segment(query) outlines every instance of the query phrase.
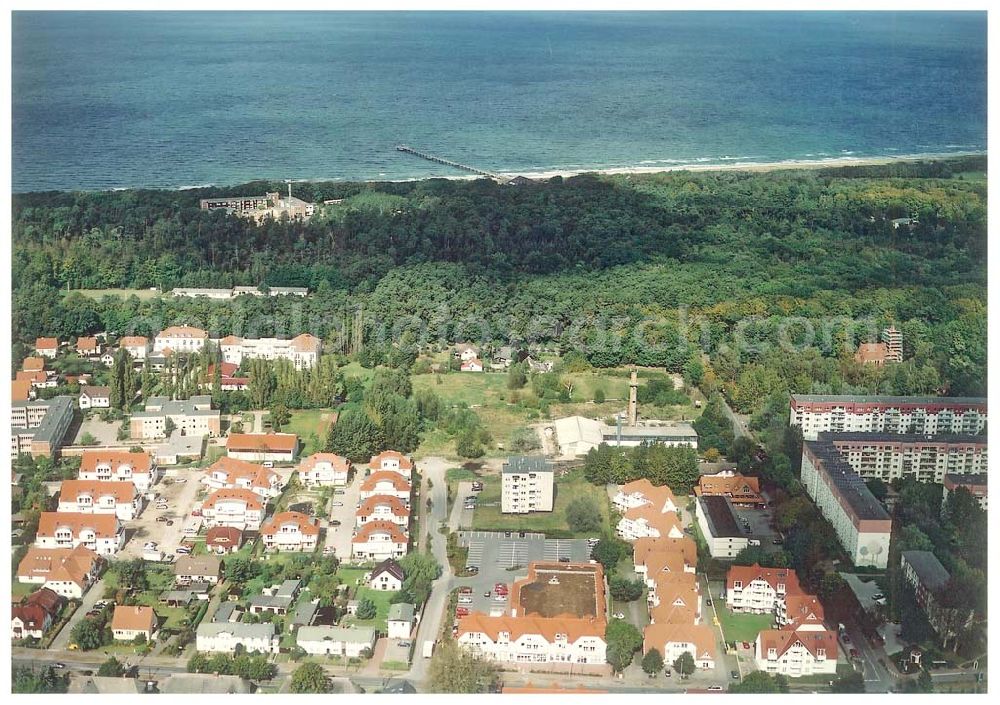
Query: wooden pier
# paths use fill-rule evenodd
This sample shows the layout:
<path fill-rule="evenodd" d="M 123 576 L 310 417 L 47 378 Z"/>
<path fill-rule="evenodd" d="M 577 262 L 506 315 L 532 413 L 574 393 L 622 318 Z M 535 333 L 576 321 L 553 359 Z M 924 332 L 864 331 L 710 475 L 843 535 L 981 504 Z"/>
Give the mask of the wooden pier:
<path fill-rule="evenodd" d="M 501 183 L 506 183 L 509 179 L 496 173 L 490 172 L 468 165 L 463 164 L 417 150 L 407 145 L 397 145 L 396 150 L 402 152 L 407 153 L 429 161 L 437 163 L 484 176 L 495 180 Z"/>

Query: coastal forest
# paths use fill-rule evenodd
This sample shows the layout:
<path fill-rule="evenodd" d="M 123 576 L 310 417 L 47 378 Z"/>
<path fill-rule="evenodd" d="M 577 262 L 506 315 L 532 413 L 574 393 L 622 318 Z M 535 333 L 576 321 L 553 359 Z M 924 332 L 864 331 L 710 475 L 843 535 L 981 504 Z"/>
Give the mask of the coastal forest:
<path fill-rule="evenodd" d="M 986 394 L 986 158 L 970 158 L 811 170 L 687 172 L 635 175 L 586 175 L 505 186 L 485 179 L 371 183 L 322 182 L 295 184 L 295 195 L 319 205 L 309 221 L 254 220 L 199 208 L 199 198 L 283 191 L 281 183 L 257 182 L 224 188 L 28 193 L 13 196 L 12 252 L 14 362 L 20 361 L 39 335 L 68 339 L 96 333 L 150 335 L 167 325 L 185 323 L 205 327 L 213 335 L 291 336 L 307 331 L 323 337 L 328 351 L 363 357 L 369 367 L 431 342 L 475 341 L 487 346 L 540 344 L 563 353 L 578 350 L 594 368 L 634 364 L 681 372 L 694 384 L 723 393 L 737 412 L 757 413 L 791 393 Z M 309 286 L 310 297 L 245 297 L 227 302 L 155 295 L 179 287 L 231 287 Z M 891 323 L 903 332 L 904 363 L 877 368 L 854 363 L 854 349 Z"/>

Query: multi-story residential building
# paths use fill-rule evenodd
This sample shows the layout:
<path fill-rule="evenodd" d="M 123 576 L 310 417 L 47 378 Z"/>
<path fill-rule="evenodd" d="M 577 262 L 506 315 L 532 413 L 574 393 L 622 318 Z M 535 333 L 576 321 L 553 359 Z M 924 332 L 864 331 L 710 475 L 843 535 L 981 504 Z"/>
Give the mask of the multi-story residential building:
<path fill-rule="evenodd" d="M 315 205 L 293 197 L 290 185 L 288 197 L 284 197 L 278 192 L 269 192 L 262 196 L 220 197 L 205 199 L 201 199 L 200 206 L 201 210 L 225 210 L 240 217 L 251 218 L 259 222 L 270 217 L 277 221 L 283 215 L 287 215 L 289 219 L 307 219 L 314 213 Z M 251 287 L 236 287 L 240 288 L 253 288 Z"/>
<path fill-rule="evenodd" d="M 389 495 L 374 495 L 362 501 L 356 512 L 356 526 L 360 527 L 372 521 L 386 521 L 397 524 L 405 533 L 410 521 L 410 512 L 399 498 Z"/>
<path fill-rule="evenodd" d="M 101 346 L 96 337 L 81 337 L 76 340 L 75 348 L 78 354 L 84 357 L 91 358 L 100 356 L 101 352 Z"/>
<path fill-rule="evenodd" d="M 167 434 L 167 420 L 171 422 L 175 429 L 185 436 L 216 436 L 220 435 L 221 421 L 220 411 L 211 409 L 211 395 L 198 395 L 186 400 L 169 400 L 164 397 L 151 397 L 147 400 L 144 411 L 135 412 L 131 415 L 130 428 L 132 438 L 141 439 L 165 438 Z"/>
<path fill-rule="evenodd" d="M 835 674 L 837 670 L 838 648 L 836 632 L 827 629 L 821 624 L 806 622 L 779 629 L 772 629 L 759 632 L 755 644 L 755 660 L 758 670 L 773 674 L 780 674 L 791 678 L 821 674 Z"/>
<path fill-rule="evenodd" d="M 501 513 L 552 512 L 554 493 L 554 474 L 551 466 L 543 457 L 519 456 L 511 456 L 503 465 L 501 475 Z"/>
<path fill-rule="evenodd" d="M 244 359 L 286 359 L 291 361 L 296 369 L 309 369 L 318 364 L 322 348 L 322 340 L 309 334 L 302 334 L 291 339 L 263 338 L 242 338 L 231 335 L 219 340 L 219 346 L 224 362 L 241 365 Z"/>
<path fill-rule="evenodd" d="M 863 480 L 842 457 L 840 451 L 829 441 L 806 441 L 803 445 L 801 482 L 823 515 L 832 525 L 841 544 L 849 554 L 855 565 L 885 568 L 887 564 L 892 522 L 887 512 L 866 486 Z"/>
<path fill-rule="evenodd" d="M 108 482 L 131 483 L 139 493 L 145 493 L 156 483 L 160 476 L 159 469 L 149 452 L 139 452 L 88 450 L 83 452 L 78 476 L 80 480 L 95 482 Z"/>
<path fill-rule="evenodd" d="M 351 658 L 357 658 L 366 650 L 373 651 L 376 638 L 375 628 L 370 627 L 339 627 L 326 625 L 298 627 L 296 638 L 296 644 L 306 652 L 311 655 L 344 656 Z"/>
<path fill-rule="evenodd" d="M 646 506 L 652 506 L 658 511 L 663 513 L 679 511 L 679 506 L 675 497 L 668 486 L 655 486 L 647 479 L 641 479 L 624 484 L 612 500 L 614 508 L 623 513 L 631 509 Z"/>
<path fill-rule="evenodd" d="M 790 405 L 790 425 L 799 425 L 806 440 L 815 440 L 820 432 L 897 433 L 978 435 L 985 429 L 987 417 L 987 398 L 970 398 L 825 395 L 808 395 L 792 394 Z"/>
<path fill-rule="evenodd" d="M 151 342 L 146 336 L 123 336 L 119 342 L 120 347 L 128 352 L 135 361 L 144 361 L 151 350 Z"/>
<path fill-rule="evenodd" d="M 767 505 L 760 493 L 759 478 L 746 476 L 731 470 L 725 470 L 716 474 L 710 475 L 701 475 L 694 489 L 695 496 L 725 496 L 729 498 L 734 506 L 743 507 L 762 508 Z"/>
<path fill-rule="evenodd" d="M 277 654 L 279 650 L 279 637 L 274 623 L 260 623 L 256 624 L 236 622 L 237 623 L 202 621 L 196 632 L 196 649 L 201 652 L 235 653 L 237 645 L 241 645 L 246 652 L 253 653 Z"/>
<path fill-rule="evenodd" d="M 650 607 L 651 623 L 700 624 L 702 620 L 700 589 L 696 573 L 678 571 L 669 573 L 660 573 L 654 580 L 654 587 L 649 591 L 647 601 Z"/>
<path fill-rule="evenodd" d="M 679 624 L 662 622 L 648 625 L 644 630 L 643 649 L 645 654 L 655 648 L 660 652 L 666 664 L 671 664 L 685 652 L 690 653 L 694 659 L 695 667 L 702 670 L 714 670 L 716 655 L 716 637 L 712 627 L 705 624 Z"/>
<path fill-rule="evenodd" d="M 11 613 L 11 638 L 17 640 L 32 637 L 36 639 L 42 639 L 45 633 L 56 620 L 66 599 L 51 590 L 44 587 L 27 596 L 22 602 L 12 605 Z"/>
<path fill-rule="evenodd" d="M 203 518 L 208 527 L 224 526 L 253 531 L 258 531 L 264 518 L 265 506 L 265 500 L 255 493 L 247 489 L 237 488 L 235 489 L 219 489 L 210 494 L 204 503 L 202 509 Z"/>
<path fill-rule="evenodd" d="M 140 636 L 145 638 L 147 642 L 151 640 L 157 624 L 157 617 L 152 607 L 141 605 L 116 605 L 114 611 L 111 622 L 111 629 L 114 640 L 131 642 Z"/>
<path fill-rule="evenodd" d="M 262 462 L 280 462 L 285 463 L 294 461 L 298 448 L 298 438 L 297 434 L 277 433 L 253 434 L 231 434 L 227 439 L 226 449 L 229 457 L 247 461 Z"/>
<path fill-rule="evenodd" d="M 260 286 L 243 286 L 236 286 L 231 289 L 211 288 L 175 288 L 171 290 L 171 295 L 175 297 L 207 298 L 219 300 L 229 300 L 243 295 L 258 296 L 276 296 L 293 295 L 303 297 L 308 296 L 308 287 L 267 287 L 265 292 Z"/>
<path fill-rule="evenodd" d="M 945 474 L 983 474 L 987 468 L 987 437 L 982 435 L 934 435 L 867 433 L 835 433 L 820 432 L 817 437 L 818 442 L 828 442 L 840 451 L 842 457 L 863 479 L 878 478 L 888 483 L 892 479 L 906 477 L 922 482 L 943 483 Z"/>
<path fill-rule="evenodd" d="M 412 481 L 412 474 L 414 466 L 412 459 L 394 450 L 388 450 L 372 457 L 369 463 L 369 473 L 373 474 L 383 471 L 392 471 L 401 475 L 408 481 Z"/>
<path fill-rule="evenodd" d="M 367 580 L 370 588 L 381 591 L 398 591 L 402 589 L 403 583 L 405 576 L 403 569 L 394 559 L 386 559 L 374 567 L 368 576 Z"/>
<path fill-rule="evenodd" d="M 111 391 L 109 386 L 81 386 L 80 395 L 78 399 L 78 403 L 81 410 L 85 410 L 93 408 L 111 408 L 110 399 Z"/>
<path fill-rule="evenodd" d="M 273 498 L 279 496 L 284 486 L 284 482 L 279 474 L 261 465 L 226 456 L 222 456 L 206 470 L 206 474 L 202 479 L 202 483 L 212 489 L 248 489 L 263 498 Z"/>
<path fill-rule="evenodd" d="M 299 512 L 288 511 L 277 513 L 261 527 L 261 534 L 264 544 L 265 550 L 287 552 L 310 552 L 315 550 L 319 536 L 319 525 L 316 519 L 305 515 Z"/>
<path fill-rule="evenodd" d="M 390 558 L 399 558 L 407 553 L 408 538 L 402 529 L 395 523 L 380 520 L 368 522 L 356 530 L 355 535 L 352 539 L 352 557 L 375 561 L 380 561 Z"/>
<path fill-rule="evenodd" d="M 55 358 L 59 350 L 59 342 L 57 338 L 47 337 L 40 337 L 36 339 L 35 348 L 34 347 L 36 355 L 47 358 Z"/>
<path fill-rule="evenodd" d="M 98 578 L 102 564 L 101 558 L 92 550 L 82 545 L 78 545 L 74 548 L 42 548 L 32 545 L 17 567 L 17 582 L 41 585 L 68 599 L 80 599 L 89 588 Z"/>
<path fill-rule="evenodd" d="M 35 545 L 44 549 L 59 548 L 71 549 L 81 545 L 100 555 L 114 555 L 124 546 L 125 540 L 123 525 L 115 515 L 69 512 L 41 512 Z"/>
<path fill-rule="evenodd" d="M 119 482 L 113 481 L 66 480 L 61 483 L 59 494 L 58 512 L 112 514 L 122 521 L 128 521 L 138 516 L 142 506 L 142 498 L 132 481 Z"/>
<path fill-rule="evenodd" d="M 160 353 L 167 351 L 189 353 L 200 352 L 209 338 L 208 333 L 200 328 L 182 325 L 169 327 L 156 334 L 154 341 L 153 352 Z"/>
<path fill-rule="evenodd" d="M 332 453 L 316 453 L 300 461 L 298 468 L 298 476 L 301 483 L 307 487 L 330 486 L 346 486 L 352 469 L 352 463 L 348 458 Z"/>
<path fill-rule="evenodd" d="M 679 517 L 676 511 L 662 511 L 649 504 L 628 509 L 616 525 L 616 530 L 619 536 L 628 541 L 632 541 L 643 538 L 680 538 L 684 536 L 682 525 Z"/>
<path fill-rule="evenodd" d="M 643 579 L 650 590 L 655 589 L 657 579 L 662 575 L 680 573 L 695 573 L 697 566 L 697 548 L 693 539 L 686 535 L 681 538 L 640 538 L 633 543 L 633 560 L 635 572 Z"/>
<path fill-rule="evenodd" d="M 20 453 L 29 454 L 35 458 L 57 456 L 66 440 L 67 432 L 74 419 L 74 398 L 67 396 L 58 396 L 47 400 L 14 401 L 11 405 L 12 449 L 11 457 L 14 461 Z"/>
<path fill-rule="evenodd" d="M 711 557 L 725 559 L 733 558 L 748 545 L 758 545 L 759 541 L 748 538 L 740 528 L 730 498 L 725 496 L 702 496 L 696 498 L 696 520 L 707 543 Z"/>
<path fill-rule="evenodd" d="M 931 551 L 902 551 L 901 556 L 901 574 L 906 583 L 913 589 L 917 604 L 924 612 L 930 624 L 941 638 L 946 641 L 954 637 L 971 624 L 974 618 L 974 610 L 970 607 L 963 608 L 945 607 L 941 605 L 941 595 L 948 587 L 950 580 L 950 574 Z"/>
<path fill-rule="evenodd" d="M 384 495 L 398 497 L 408 508 L 412 489 L 409 481 L 394 471 L 389 470 L 374 472 L 363 480 L 360 489 L 360 500 L 363 501 L 373 496 Z"/>
<path fill-rule="evenodd" d="M 600 564 L 549 563 L 536 562 L 529 564 L 527 577 L 515 582 L 511 588 L 508 614 L 494 617 L 477 611 L 459 619 L 457 640 L 460 645 L 494 661 L 520 664 L 569 663 L 587 665 L 602 665 L 606 663 L 606 644 L 604 637 L 607 624 L 607 606 L 603 573 Z"/>
<path fill-rule="evenodd" d="M 766 568 L 755 564 L 750 566 L 730 566 L 727 576 L 725 600 L 728 608 L 734 612 L 762 614 L 775 614 L 784 603 L 787 595 L 800 595 L 802 591 L 796 572 L 788 568 Z"/>
<path fill-rule="evenodd" d="M 946 474 L 943 483 L 942 507 L 946 507 L 949 496 L 960 488 L 965 488 L 986 512 L 988 506 L 987 481 L 987 473 L 973 475 L 957 474 Z"/>

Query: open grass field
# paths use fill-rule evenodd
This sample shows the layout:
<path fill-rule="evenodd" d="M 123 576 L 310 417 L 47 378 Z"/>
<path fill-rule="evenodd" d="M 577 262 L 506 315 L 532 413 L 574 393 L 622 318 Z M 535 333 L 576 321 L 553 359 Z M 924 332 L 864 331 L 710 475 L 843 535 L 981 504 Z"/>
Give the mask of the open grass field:
<path fill-rule="evenodd" d="M 141 300 L 147 300 L 163 296 L 158 290 L 140 289 L 127 289 L 109 288 L 107 289 L 83 289 L 71 290 L 65 293 L 78 293 L 89 298 L 98 299 L 108 296 L 123 298 L 127 298 L 134 295 Z"/>
<path fill-rule="evenodd" d="M 727 608 L 722 600 L 718 598 L 715 602 L 715 606 L 723 633 L 726 641 L 744 641 L 751 642 L 755 640 L 759 632 L 771 628 L 775 617 L 771 614 L 753 614 L 733 613 Z"/>
<path fill-rule="evenodd" d="M 610 531 L 610 503 L 605 489 L 587 482 L 577 471 L 556 479 L 554 504 L 553 511 L 517 515 L 500 513 L 500 481 L 487 482 L 479 497 L 479 504 L 474 513 L 473 530 L 524 530 L 568 537 L 589 537 Z M 601 512 L 602 526 L 599 530 L 573 533 L 566 522 L 566 507 L 579 496 L 592 499 Z"/>
<path fill-rule="evenodd" d="M 330 424 L 334 420 L 336 412 L 324 409 L 311 409 L 290 411 L 291 419 L 287 426 L 282 427 L 282 432 L 298 434 L 302 446 L 300 456 L 304 457 L 322 450 Z"/>
<path fill-rule="evenodd" d="M 387 631 L 387 618 L 390 607 L 390 601 L 397 593 L 393 591 L 380 591 L 365 587 L 359 587 L 355 599 L 369 599 L 375 604 L 377 611 L 375 619 L 361 620 L 354 616 L 348 616 L 344 618 L 343 625 L 373 626 L 379 631 L 383 632 Z"/>
<path fill-rule="evenodd" d="M 454 372 L 445 374 L 433 374 L 413 375 L 411 379 L 414 391 L 422 389 L 429 389 L 439 396 L 445 404 L 474 406 L 489 405 L 499 401 L 506 404 L 507 380 L 507 373 L 467 373 Z"/>

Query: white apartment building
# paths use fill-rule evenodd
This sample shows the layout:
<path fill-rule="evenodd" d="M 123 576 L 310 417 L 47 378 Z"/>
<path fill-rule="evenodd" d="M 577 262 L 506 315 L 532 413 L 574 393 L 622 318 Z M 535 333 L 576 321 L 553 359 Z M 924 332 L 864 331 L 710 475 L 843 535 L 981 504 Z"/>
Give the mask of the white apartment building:
<path fill-rule="evenodd" d="M 186 400 L 170 400 L 164 397 L 150 397 L 146 402 L 144 411 L 133 412 L 130 421 L 131 438 L 140 439 L 166 438 L 168 419 L 183 436 L 219 436 L 221 427 L 221 416 L 219 411 L 211 409 L 211 395 L 198 395 Z"/>
<path fill-rule="evenodd" d="M 296 369 L 309 369 L 318 364 L 322 348 L 322 340 L 309 334 L 302 334 L 291 339 L 263 338 L 257 339 L 228 336 L 218 341 L 224 362 L 241 365 L 244 359 L 264 359 L 268 360 L 285 359 L 291 361 Z"/>
<path fill-rule="evenodd" d="M 351 658 L 358 658 L 366 649 L 373 650 L 376 636 L 374 628 L 361 626 L 351 627 L 339 627 L 324 625 L 318 626 L 299 626 L 296 636 L 296 644 L 311 655 L 321 655 L 344 656 Z"/>
<path fill-rule="evenodd" d="M 17 582 L 35 584 L 48 588 L 67 599 L 80 599 L 89 588 L 98 578 L 102 561 L 94 551 L 82 545 L 72 548 L 63 548 L 49 549 L 31 546 L 17 568 Z"/>
<path fill-rule="evenodd" d="M 61 483 L 57 512 L 112 514 L 122 521 L 129 521 L 138 515 L 142 507 L 142 499 L 133 482 L 66 480 Z"/>
<path fill-rule="evenodd" d="M 280 496 L 284 483 L 279 474 L 261 465 L 226 456 L 222 456 L 206 470 L 206 474 L 202 479 L 202 483 L 212 489 L 247 489 L 265 499 Z"/>
<path fill-rule="evenodd" d="M 408 507 L 412 489 L 409 481 L 394 471 L 376 471 L 364 479 L 361 485 L 359 497 L 363 501 L 373 496 L 384 495 L 397 497 Z"/>
<path fill-rule="evenodd" d="M 92 482 L 113 482 L 133 484 L 136 491 L 145 494 L 158 480 L 161 474 L 158 467 L 150 454 L 145 452 L 86 450 L 82 456 L 77 479 Z"/>
<path fill-rule="evenodd" d="M 168 349 L 174 352 L 182 352 L 187 353 L 200 352 L 209 338 L 207 332 L 199 328 L 181 325 L 168 327 L 156 335 L 154 341 L 153 352 L 160 353 Z"/>
<path fill-rule="evenodd" d="M 201 652 L 234 653 L 238 644 L 247 652 L 272 653 L 277 654 L 279 650 L 279 638 L 274 623 L 264 623 L 254 624 L 238 622 L 234 623 L 225 622 L 217 623 L 203 620 L 196 632 L 196 649 Z"/>
<path fill-rule="evenodd" d="M 41 548 L 49 549 L 85 547 L 99 555 L 114 555 L 124 546 L 125 540 L 123 525 L 115 515 L 71 512 L 41 512 L 35 545 Z"/>
<path fill-rule="evenodd" d="M 414 468 L 412 459 L 394 450 L 388 450 L 372 457 L 369 463 L 369 473 L 373 474 L 383 471 L 392 471 L 404 477 L 407 481 L 411 481 L 412 473 Z"/>
<path fill-rule="evenodd" d="M 480 613 L 473 613 L 459 620 L 457 642 L 462 646 L 492 661 L 503 663 L 562 663 L 604 665 L 606 661 L 605 623 L 603 619 L 561 619 L 526 617 L 490 616 Z"/>
<path fill-rule="evenodd" d="M 119 344 L 121 348 L 126 350 L 135 361 L 144 361 L 151 350 L 151 342 L 146 336 L 125 336 L 120 339 Z"/>
<path fill-rule="evenodd" d="M 254 531 L 259 529 L 263 521 L 265 509 L 264 501 L 256 494 L 247 489 L 222 489 L 214 491 L 203 504 L 202 513 L 206 525 L 210 528 L 222 526 Z"/>
<path fill-rule="evenodd" d="M 862 479 L 841 456 L 840 452 L 832 443 L 824 441 L 806 441 L 803 445 L 801 482 L 825 518 L 831 523 L 842 545 L 856 566 L 887 567 L 892 521 L 880 502 L 872 495 Z"/>
<path fill-rule="evenodd" d="M 316 453 L 300 461 L 298 468 L 298 476 L 301 483 L 306 487 L 329 486 L 347 486 L 352 464 L 348 458 L 331 453 Z"/>
<path fill-rule="evenodd" d="M 831 442 L 840 452 L 842 458 L 863 478 L 880 478 L 887 483 L 896 478 L 908 477 L 918 481 L 942 484 L 946 474 L 978 474 L 987 472 L 987 436 L 929 435 L 905 434 L 819 433 L 818 440 Z"/>
<path fill-rule="evenodd" d="M 755 660 L 758 670 L 773 674 L 780 674 L 792 678 L 817 674 L 836 674 L 838 655 L 838 649 L 836 633 L 825 629 L 822 624 L 805 624 L 795 628 L 764 630 L 759 633 L 755 645 Z"/>
<path fill-rule="evenodd" d="M 407 553 L 408 538 L 402 529 L 396 524 L 386 521 L 371 521 L 366 523 L 357 530 L 352 540 L 352 557 L 365 560 L 380 561 L 399 558 Z"/>
<path fill-rule="evenodd" d="M 727 607 L 735 612 L 762 614 L 774 614 L 784 602 L 786 596 L 790 594 L 796 595 L 802 592 L 796 572 L 789 568 L 766 568 L 755 564 L 751 566 L 733 566 L 728 570 L 725 596 Z"/>
<path fill-rule="evenodd" d="M 372 521 L 386 521 L 396 524 L 405 532 L 410 520 L 410 512 L 399 498 L 389 495 L 375 495 L 362 501 L 356 512 L 356 526 L 360 527 Z"/>
<path fill-rule="evenodd" d="M 315 550 L 319 536 L 319 526 L 317 520 L 298 512 L 287 511 L 276 514 L 261 527 L 261 534 L 266 550 L 272 550 L 282 552 L 310 552 Z"/>
<path fill-rule="evenodd" d="M 925 435 L 944 434 L 976 435 L 982 432 L 987 422 L 987 402 L 986 398 L 958 397 L 909 397 L 830 395 L 791 395 L 789 424 L 800 426 L 805 440 L 815 440 L 820 432 L 847 433 L 909 433 Z"/>
<path fill-rule="evenodd" d="M 501 476 L 501 512 L 507 513 L 551 512 L 553 508 L 554 491 L 554 476 L 552 468 L 543 457 L 511 456 L 503 466 Z"/>

